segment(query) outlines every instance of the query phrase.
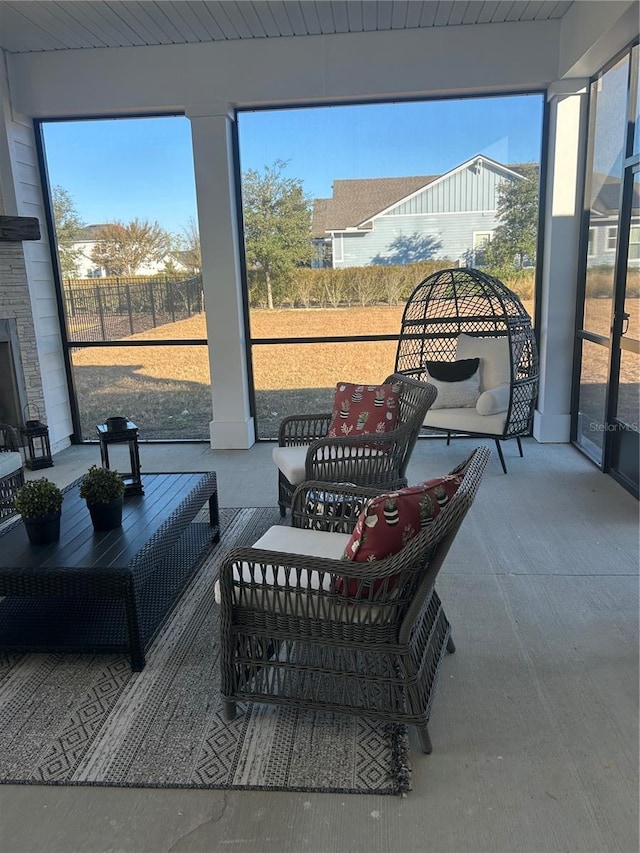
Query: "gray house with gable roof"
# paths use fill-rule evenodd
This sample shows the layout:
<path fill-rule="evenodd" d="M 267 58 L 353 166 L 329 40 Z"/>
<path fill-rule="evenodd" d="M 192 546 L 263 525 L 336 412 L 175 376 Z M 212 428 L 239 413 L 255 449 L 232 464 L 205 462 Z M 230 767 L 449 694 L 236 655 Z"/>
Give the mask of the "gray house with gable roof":
<path fill-rule="evenodd" d="M 332 198 L 314 200 L 311 236 L 318 247 L 318 258 L 334 268 L 411 262 L 426 259 L 446 259 L 475 267 L 482 262 L 482 253 L 498 224 L 497 213 L 498 187 L 505 181 L 525 181 L 517 166 L 508 167 L 483 155 L 477 155 L 443 175 L 343 180 L 334 181 Z"/>

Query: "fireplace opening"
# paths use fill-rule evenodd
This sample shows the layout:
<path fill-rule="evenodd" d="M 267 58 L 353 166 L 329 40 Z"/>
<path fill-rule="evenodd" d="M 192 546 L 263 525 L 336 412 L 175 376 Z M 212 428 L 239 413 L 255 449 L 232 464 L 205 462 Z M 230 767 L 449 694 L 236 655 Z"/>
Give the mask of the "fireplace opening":
<path fill-rule="evenodd" d="M 24 412 L 27 402 L 26 387 L 21 363 L 16 320 L 12 319 L 0 319 L 0 421 L 18 428 L 24 425 Z"/>

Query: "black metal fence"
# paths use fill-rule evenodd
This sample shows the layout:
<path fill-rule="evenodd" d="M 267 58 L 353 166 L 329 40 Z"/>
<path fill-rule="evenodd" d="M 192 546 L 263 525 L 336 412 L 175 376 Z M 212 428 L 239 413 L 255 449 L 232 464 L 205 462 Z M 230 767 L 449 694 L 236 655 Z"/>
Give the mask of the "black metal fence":
<path fill-rule="evenodd" d="M 89 280 L 65 280 L 63 288 L 68 341 L 72 342 L 120 340 L 125 337 L 186 318 L 204 311 L 204 302 L 201 276 L 196 276 L 188 279 L 178 280 L 166 277 L 101 279 L 94 282 Z"/>

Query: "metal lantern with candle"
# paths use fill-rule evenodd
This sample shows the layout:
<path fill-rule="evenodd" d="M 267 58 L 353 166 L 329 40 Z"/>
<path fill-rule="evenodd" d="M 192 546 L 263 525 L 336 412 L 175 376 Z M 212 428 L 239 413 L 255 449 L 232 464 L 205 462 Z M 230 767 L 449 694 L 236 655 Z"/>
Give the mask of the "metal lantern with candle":
<path fill-rule="evenodd" d="M 110 468 L 109 448 L 116 450 L 118 445 L 128 445 L 130 471 L 125 472 L 119 464 L 117 468 L 122 477 L 125 487 L 125 496 L 132 495 L 140 495 L 144 493 L 141 475 L 138 441 L 138 427 L 126 417 L 114 416 L 106 419 L 105 423 L 96 425 L 100 447 L 102 467 Z"/>
<path fill-rule="evenodd" d="M 49 437 L 49 427 L 40 420 L 39 410 L 34 405 L 27 405 L 24 410 L 25 424 L 19 428 L 25 456 L 25 466 L 31 470 L 35 470 L 51 467 L 55 464 L 52 458 Z"/>

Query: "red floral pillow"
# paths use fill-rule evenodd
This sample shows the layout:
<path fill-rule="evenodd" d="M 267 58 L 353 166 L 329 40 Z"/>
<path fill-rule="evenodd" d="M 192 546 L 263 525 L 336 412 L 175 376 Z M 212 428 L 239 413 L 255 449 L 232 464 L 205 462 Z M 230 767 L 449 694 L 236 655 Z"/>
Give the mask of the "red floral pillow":
<path fill-rule="evenodd" d="M 401 387 L 400 383 L 376 385 L 358 385 L 339 381 L 336 386 L 331 420 L 327 434 L 329 437 L 352 436 L 384 433 L 393 430 L 396 424 Z"/>
<path fill-rule="evenodd" d="M 420 485 L 408 487 L 373 498 L 361 513 L 341 559 L 363 562 L 380 560 L 397 553 L 440 513 L 441 509 L 450 501 L 462 481 L 464 472 L 430 480 Z M 337 592 L 343 592 L 345 579 L 347 583 L 347 594 L 367 598 L 381 586 L 383 580 L 376 580 L 358 590 L 359 580 L 352 578 L 337 577 L 334 587 Z M 391 590 L 396 580 L 390 577 L 387 589 Z"/>

